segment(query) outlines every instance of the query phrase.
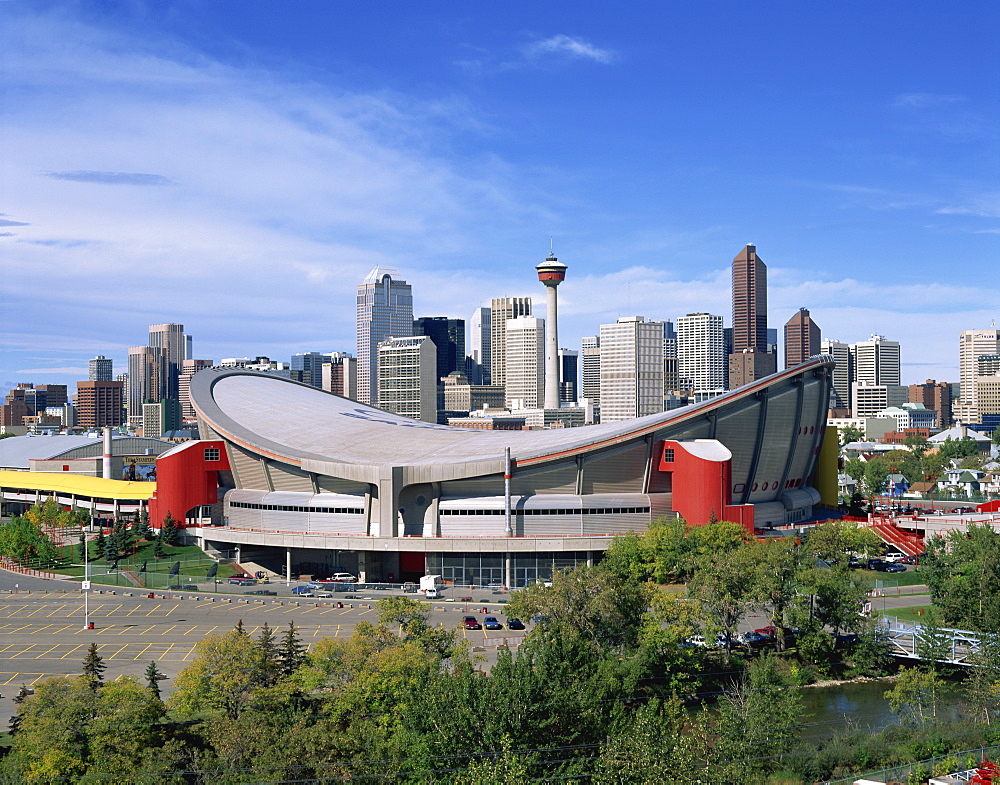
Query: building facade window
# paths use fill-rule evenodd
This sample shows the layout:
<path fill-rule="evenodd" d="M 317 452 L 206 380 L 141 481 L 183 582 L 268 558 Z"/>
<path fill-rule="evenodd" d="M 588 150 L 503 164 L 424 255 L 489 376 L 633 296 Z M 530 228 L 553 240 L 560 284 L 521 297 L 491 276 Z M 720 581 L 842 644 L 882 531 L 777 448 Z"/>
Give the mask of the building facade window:
<path fill-rule="evenodd" d="M 217 448 L 204 448 L 204 461 L 220 461 L 220 450 Z"/>

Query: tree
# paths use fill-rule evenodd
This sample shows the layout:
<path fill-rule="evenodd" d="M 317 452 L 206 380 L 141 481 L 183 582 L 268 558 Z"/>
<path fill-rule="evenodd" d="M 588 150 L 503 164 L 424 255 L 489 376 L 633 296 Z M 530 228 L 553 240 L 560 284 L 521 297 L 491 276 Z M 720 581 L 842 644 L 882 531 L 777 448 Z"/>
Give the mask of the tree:
<path fill-rule="evenodd" d="M 18 708 L 12 716 L 9 725 L 9 732 L 11 736 L 16 735 L 20 727 L 22 718 L 20 708 L 25 701 L 32 693 L 32 692 L 26 685 L 22 684 L 18 692 L 13 699 L 13 704 Z"/>
<path fill-rule="evenodd" d="M 280 676 L 280 662 L 279 651 L 275 639 L 274 632 L 265 621 L 261 629 L 256 645 L 263 658 L 263 669 L 262 678 L 265 686 L 272 686 Z"/>
<path fill-rule="evenodd" d="M 102 528 L 95 539 L 95 546 L 96 558 L 100 559 L 102 558 L 106 558 L 106 554 L 108 546 L 107 539 Z"/>
<path fill-rule="evenodd" d="M 937 710 L 944 684 L 936 672 L 917 668 L 902 668 L 898 674 L 894 687 L 885 693 L 891 711 L 900 715 L 911 722 L 923 724 L 937 716 Z"/>
<path fill-rule="evenodd" d="M 156 537 L 154 541 L 153 554 L 154 558 L 159 559 L 165 557 L 165 551 L 163 539 L 160 537 Z"/>
<path fill-rule="evenodd" d="M 278 653 L 280 673 L 284 676 L 291 676 L 305 661 L 305 647 L 297 636 L 294 622 L 290 621 L 288 627 L 282 638 Z"/>
<path fill-rule="evenodd" d="M 927 557 L 922 563 L 934 605 L 940 610 L 943 623 L 960 628 L 1000 633 L 1000 537 L 987 522 L 981 524 L 970 522 L 965 532 L 951 531 L 946 538 L 934 537 L 927 540 Z"/>
<path fill-rule="evenodd" d="M 205 710 L 216 711 L 233 720 L 237 719 L 248 709 L 254 707 L 266 689 L 268 665 L 265 655 L 251 640 L 240 624 L 225 635 L 210 635 L 196 645 L 197 657 L 176 677 L 169 702 L 178 711 L 189 713 Z"/>
<path fill-rule="evenodd" d="M 849 425 L 839 429 L 839 443 L 841 448 L 850 443 L 863 441 L 865 437 L 865 433 L 859 426 Z"/>
<path fill-rule="evenodd" d="M 699 601 L 711 628 L 720 631 L 726 639 L 726 657 L 728 661 L 732 648 L 732 640 L 740 622 L 750 610 L 762 606 L 766 591 L 761 576 L 762 565 L 760 545 L 755 539 L 735 549 L 714 554 L 705 554 L 699 559 L 698 566 L 688 584 L 688 594 Z"/>
<path fill-rule="evenodd" d="M 919 457 L 923 455 L 930 447 L 930 443 L 927 438 L 918 433 L 909 433 L 902 439 L 902 444 Z"/>
<path fill-rule="evenodd" d="M 103 685 L 103 674 L 107 666 L 103 665 L 103 660 L 99 655 L 96 643 L 92 642 L 85 657 L 83 664 L 83 671 L 84 679 L 91 689 L 95 691 Z"/>
<path fill-rule="evenodd" d="M 800 689 L 791 682 L 786 672 L 781 669 L 783 662 L 776 657 L 766 653 L 749 663 L 743 681 L 725 695 L 720 707 L 722 736 L 719 743 L 723 758 L 732 762 L 731 776 L 740 782 L 763 781 L 771 759 L 789 752 L 798 735 L 798 728 L 802 718 L 802 707 Z"/>
<path fill-rule="evenodd" d="M 146 679 L 148 687 L 158 700 L 160 697 L 159 681 L 166 679 L 166 675 L 160 672 L 155 661 L 150 661 L 144 675 Z"/>
<path fill-rule="evenodd" d="M 21 564 L 36 563 L 46 564 L 59 557 L 59 552 L 44 532 L 38 516 L 33 519 L 27 514 L 23 516 L 13 516 L 7 523 L 0 525 L 0 556 L 6 556 Z"/>
<path fill-rule="evenodd" d="M 172 514 L 168 511 L 163 519 L 162 526 L 160 533 L 160 539 L 167 545 L 173 545 L 178 537 L 177 520 L 173 518 Z"/>
<path fill-rule="evenodd" d="M 79 537 L 78 555 L 81 562 L 89 561 L 88 547 L 85 534 L 81 530 Z"/>

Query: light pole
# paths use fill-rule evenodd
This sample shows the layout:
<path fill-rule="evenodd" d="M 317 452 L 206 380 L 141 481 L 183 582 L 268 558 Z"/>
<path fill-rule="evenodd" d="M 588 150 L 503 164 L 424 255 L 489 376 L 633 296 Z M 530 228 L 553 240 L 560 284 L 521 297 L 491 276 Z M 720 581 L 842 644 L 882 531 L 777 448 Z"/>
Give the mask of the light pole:
<path fill-rule="evenodd" d="M 90 588 L 89 571 L 89 550 L 85 542 L 84 563 L 85 571 L 84 580 L 81 586 L 84 595 L 85 617 L 85 630 L 90 628 L 89 615 L 89 592 Z"/>

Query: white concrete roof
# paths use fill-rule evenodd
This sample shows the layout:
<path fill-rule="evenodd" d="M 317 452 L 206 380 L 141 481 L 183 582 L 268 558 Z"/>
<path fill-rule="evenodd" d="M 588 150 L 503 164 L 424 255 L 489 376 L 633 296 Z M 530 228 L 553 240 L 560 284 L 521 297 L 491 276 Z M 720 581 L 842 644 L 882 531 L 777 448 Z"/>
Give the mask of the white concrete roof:
<path fill-rule="evenodd" d="M 191 383 L 191 399 L 200 419 L 227 438 L 263 454 L 297 463 L 307 459 L 359 465 L 408 466 L 502 461 L 505 447 L 511 447 L 512 457 L 522 465 L 531 459 L 545 459 L 634 439 L 669 423 L 710 412 L 730 401 L 791 376 L 831 365 L 833 360 L 824 356 L 705 402 L 680 409 L 625 421 L 574 428 L 528 431 L 483 431 L 424 423 L 399 416 L 295 382 L 267 374 L 235 369 L 207 368 L 194 376 Z"/>

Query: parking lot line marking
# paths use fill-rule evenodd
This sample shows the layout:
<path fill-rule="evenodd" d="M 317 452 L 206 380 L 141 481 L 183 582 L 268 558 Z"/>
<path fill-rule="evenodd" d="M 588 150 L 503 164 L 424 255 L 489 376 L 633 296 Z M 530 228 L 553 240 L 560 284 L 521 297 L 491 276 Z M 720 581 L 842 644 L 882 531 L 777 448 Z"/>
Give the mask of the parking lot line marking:
<path fill-rule="evenodd" d="M 36 659 L 45 658 L 46 655 L 55 650 L 61 647 L 62 644 L 57 644 L 52 646 L 48 649 L 37 656 Z"/>
<path fill-rule="evenodd" d="M 156 627 L 157 626 L 153 625 L 140 632 L 137 632 L 137 634 L 142 635 L 144 635 L 155 629 Z"/>
<path fill-rule="evenodd" d="M 164 630 L 162 634 L 165 635 L 172 631 L 174 629 L 179 625 L 175 624 L 166 630 Z"/>
<path fill-rule="evenodd" d="M 345 609 L 344 609 L 340 615 L 344 615 L 353 611 L 353 609 L 349 608 Z"/>
<path fill-rule="evenodd" d="M 28 614 L 25 618 L 28 618 L 48 608 L 47 604 L 40 606 L 39 608 L 32 612 Z"/>
<path fill-rule="evenodd" d="M 55 610 L 51 613 L 47 614 L 48 617 L 54 616 L 56 615 L 65 608 L 68 607 L 67 604 L 62 604 Z"/>
<path fill-rule="evenodd" d="M 58 634 L 68 629 L 70 629 L 76 625 L 66 625 L 57 630 L 55 630 L 50 634 Z"/>
<path fill-rule="evenodd" d="M 13 634 L 25 629 L 26 629 L 32 626 L 31 624 L 27 624 L 13 630 L 11 630 L 9 634 Z"/>
<path fill-rule="evenodd" d="M 142 609 L 143 606 L 139 605 L 136 606 L 136 607 L 131 610 L 126 614 L 124 615 L 129 616 L 130 616 L 135 613 Z"/>
<path fill-rule="evenodd" d="M 130 644 L 123 645 L 116 651 L 105 659 L 113 659 L 119 654 L 127 648 L 128 648 Z"/>
<path fill-rule="evenodd" d="M 180 633 L 187 636 L 199 628 L 197 626 L 193 626 L 186 633 Z"/>
<path fill-rule="evenodd" d="M 215 603 L 212 601 L 208 601 L 206 602 L 202 602 L 198 604 L 194 607 L 199 608 L 200 608 L 213 605 Z"/>
<path fill-rule="evenodd" d="M 148 649 L 154 645 L 151 643 L 145 645 L 145 647 L 132 659 L 137 660 L 141 658 L 139 657 L 143 657 Z"/>
<path fill-rule="evenodd" d="M 55 626 L 54 624 L 47 624 L 35 630 L 34 629 L 34 633 L 39 633 L 46 629 L 50 627 Z"/>
<path fill-rule="evenodd" d="M 61 657 L 58 659 L 66 659 L 69 655 L 82 648 L 87 644 L 77 644 L 71 648 Z"/>

